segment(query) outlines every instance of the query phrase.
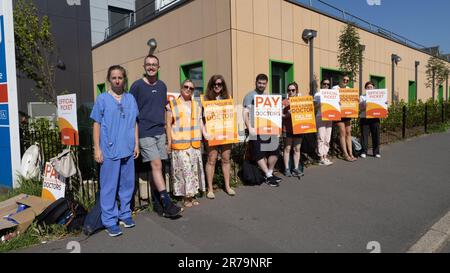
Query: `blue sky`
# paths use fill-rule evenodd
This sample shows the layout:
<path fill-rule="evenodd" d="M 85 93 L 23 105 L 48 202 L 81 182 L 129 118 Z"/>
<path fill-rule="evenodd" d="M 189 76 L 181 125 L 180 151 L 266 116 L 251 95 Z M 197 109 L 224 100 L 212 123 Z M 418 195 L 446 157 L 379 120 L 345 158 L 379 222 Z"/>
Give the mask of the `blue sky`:
<path fill-rule="evenodd" d="M 382 5 L 369 5 L 368 2 L 378 0 L 323 0 L 365 20 L 396 33 L 402 36 L 425 46 L 440 46 L 441 53 L 445 53 L 450 54 L 450 0 L 379 0 Z M 312 0 L 313 5 L 320 9 L 323 7 L 316 0 Z M 309 0 L 297 0 L 300 2 L 309 4 Z"/>

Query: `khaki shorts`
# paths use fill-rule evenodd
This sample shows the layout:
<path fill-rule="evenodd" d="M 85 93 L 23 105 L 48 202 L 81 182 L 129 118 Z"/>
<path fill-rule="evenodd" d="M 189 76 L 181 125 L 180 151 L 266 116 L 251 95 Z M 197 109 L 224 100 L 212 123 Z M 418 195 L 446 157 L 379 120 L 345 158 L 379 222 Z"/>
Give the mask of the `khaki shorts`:
<path fill-rule="evenodd" d="M 148 162 L 155 160 L 164 160 L 168 159 L 166 144 L 166 134 L 162 134 L 164 135 L 160 135 L 152 137 L 148 137 L 139 139 L 140 151 L 143 159 L 143 163 Z"/>

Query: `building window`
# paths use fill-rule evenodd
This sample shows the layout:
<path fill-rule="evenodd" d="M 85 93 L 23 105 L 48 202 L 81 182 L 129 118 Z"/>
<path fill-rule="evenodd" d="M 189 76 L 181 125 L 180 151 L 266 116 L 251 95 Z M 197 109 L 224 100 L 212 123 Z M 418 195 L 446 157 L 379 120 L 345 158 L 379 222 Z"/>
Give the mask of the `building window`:
<path fill-rule="evenodd" d="M 293 63 L 274 61 L 270 61 L 270 90 L 271 94 L 278 95 L 286 95 L 287 88 L 288 84 L 294 81 L 294 67 Z"/>
<path fill-rule="evenodd" d="M 156 0 L 156 6 L 157 10 L 162 10 L 171 6 L 177 2 L 181 1 L 179 0 Z"/>
<path fill-rule="evenodd" d="M 128 28 L 129 26 L 130 14 L 134 12 L 133 11 L 116 7 L 110 6 L 108 6 L 109 26 L 109 34 L 110 36 Z"/>
<path fill-rule="evenodd" d="M 341 71 L 336 69 L 325 68 L 321 68 L 321 82 L 323 79 L 327 79 L 330 80 L 331 85 L 330 88 L 334 86 L 340 85 L 339 84 L 340 80 L 344 77 L 345 74 Z M 352 80 L 349 84 L 349 87 L 353 88 L 354 84 Z"/>
<path fill-rule="evenodd" d="M 199 97 L 201 93 L 202 94 L 203 94 L 204 86 L 204 65 L 203 61 L 200 61 L 192 63 L 186 64 L 180 66 L 180 82 L 181 84 L 184 80 L 189 79 L 193 82 L 195 86 L 194 97 Z"/>
<path fill-rule="evenodd" d="M 96 90 L 97 96 L 101 94 L 102 93 L 106 92 L 106 84 L 104 83 L 99 83 L 101 84 L 97 84 L 97 88 Z"/>
<path fill-rule="evenodd" d="M 380 76 L 370 75 L 370 81 L 374 84 L 374 88 L 377 89 L 382 89 L 386 88 L 386 82 L 385 77 Z"/>
<path fill-rule="evenodd" d="M 408 103 L 411 104 L 416 102 L 417 100 L 416 85 L 415 81 L 409 81 L 408 84 Z"/>

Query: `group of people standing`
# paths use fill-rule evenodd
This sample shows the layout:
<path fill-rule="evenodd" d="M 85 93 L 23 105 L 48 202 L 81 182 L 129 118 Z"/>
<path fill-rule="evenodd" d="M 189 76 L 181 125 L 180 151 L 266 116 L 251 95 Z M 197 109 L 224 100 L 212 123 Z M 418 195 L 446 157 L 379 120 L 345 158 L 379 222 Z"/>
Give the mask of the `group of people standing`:
<path fill-rule="evenodd" d="M 215 146 L 206 145 L 207 161 L 204 168 L 202 157 L 202 139 L 209 140 L 202 112 L 202 103 L 193 97 L 195 86 L 191 80 L 187 79 L 181 85 L 179 97 L 167 102 L 167 88 L 164 82 L 158 79 L 159 59 L 153 55 L 147 55 L 144 60 L 144 76 L 132 84 L 129 94 L 125 89 L 127 82 L 127 73 L 123 67 L 116 65 L 109 68 L 107 73 L 108 91 L 98 96 L 91 114 L 93 121 L 94 160 L 100 164 L 100 203 L 102 211 L 101 219 L 109 235 L 114 237 L 122 234 L 120 225 L 130 229 L 136 225 L 132 218 L 131 205 L 135 184 L 134 160 L 141 156 L 143 163 L 150 164 L 152 175 L 151 183 L 153 208 L 161 217 L 176 218 L 182 213 L 183 209 L 199 205 L 196 195 L 201 191 L 206 193 L 207 199 L 214 199 L 213 181 L 216 164 L 219 154 L 225 185 L 225 192 L 231 197 L 237 193 L 230 185 L 231 155 L 231 144 Z M 245 96 L 243 103 L 243 116 L 249 138 L 249 146 L 251 157 L 265 174 L 267 185 L 278 186 L 281 178 L 274 175 L 274 169 L 278 159 L 279 136 L 257 136 L 253 116 L 254 96 L 264 94 L 268 83 L 268 75 L 261 74 L 256 77 L 255 89 Z M 283 102 L 283 123 L 285 176 L 304 176 L 300 163 L 300 152 L 303 136 L 293 134 L 289 101 L 287 98 Z M 317 111 L 318 141 L 317 151 L 322 165 L 332 164 L 328 157 L 328 151 L 331 134 L 332 122 L 322 121 L 320 114 L 320 90 L 314 97 Z M 209 80 L 203 101 L 231 99 L 224 77 L 220 75 L 215 75 Z M 372 133 L 375 154 L 379 156 L 379 121 L 361 119 L 364 152 L 362 157 L 366 157 L 368 131 Z M 344 160 L 352 161 L 356 160 L 351 151 L 350 120 L 343 120 L 338 123 Z M 163 161 L 170 158 L 173 195 L 182 198 L 182 207 L 172 201 L 166 188 L 163 173 Z M 294 82 L 288 85 L 288 96 L 300 96 L 298 85 Z M 329 89 L 330 81 L 322 80 L 322 88 Z M 290 151 L 293 150 L 293 163 L 290 169 Z M 361 109 L 364 109 L 364 96 L 361 96 Z M 346 87 L 344 78 L 341 88 Z M 367 83 L 367 89 L 374 85 Z"/>
<path fill-rule="evenodd" d="M 185 208 L 199 205 L 199 201 L 194 197 L 201 191 L 205 191 L 205 179 L 208 184 L 207 198 L 214 199 L 213 180 L 216 162 L 220 153 L 226 193 L 233 197 L 236 193 L 230 185 L 230 166 L 231 145 L 207 147 L 208 158 L 206 166 L 206 180 L 202 161 L 201 144 L 203 138 L 208 139 L 202 115 L 201 103 L 193 98 L 194 84 L 189 78 L 182 83 L 179 97 L 167 103 L 167 88 L 164 82 L 158 79 L 159 59 L 153 55 L 147 55 L 144 60 L 144 76 L 132 84 L 129 94 L 125 89 L 127 78 L 126 69 L 117 65 L 109 67 L 107 75 L 108 91 L 98 96 L 91 114 L 93 121 L 94 160 L 100 164 L 100 201 L 102 222 L 111 237 L 122 235 L 120 225 L 130 229 L 135 226 L 131 210 L 131 201 L 133 196 L 135 179 L 134 160 L 141 155 L 143 163 L 150 164 L 152 175 L 151 184 L 153 209 L 161 216 L 176 219 Z M 210 79 L 204 100 L 220 100 L 230 98 L 224 78 L 218 74 Z M 166 188 L 163 173 L 163 161 L 169 159 L 169 154 L 171 160 L 173 195 L 183 198 L 183 208 L 172 201 Z"/>

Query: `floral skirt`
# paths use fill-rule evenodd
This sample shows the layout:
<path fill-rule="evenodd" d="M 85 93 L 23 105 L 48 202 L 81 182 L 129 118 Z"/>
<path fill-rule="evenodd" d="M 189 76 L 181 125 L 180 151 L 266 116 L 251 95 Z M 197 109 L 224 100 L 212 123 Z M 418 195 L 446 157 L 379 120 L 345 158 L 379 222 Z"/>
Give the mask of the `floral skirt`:
<path fill-rule="evenodd" d="M 172 168 L 173 194 L 177 196 L 194 197 L 200 190 L 205 192 L 205 178 L 202 160 L 201 149 L 196 149 L 192 147 L 186 150 L 172 150 L 172 160 L 171 158 Z"/>

